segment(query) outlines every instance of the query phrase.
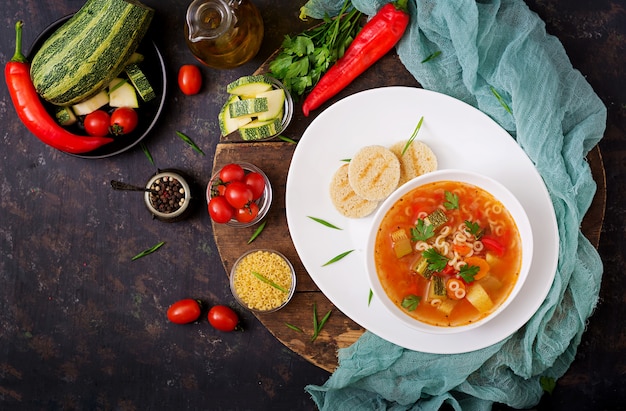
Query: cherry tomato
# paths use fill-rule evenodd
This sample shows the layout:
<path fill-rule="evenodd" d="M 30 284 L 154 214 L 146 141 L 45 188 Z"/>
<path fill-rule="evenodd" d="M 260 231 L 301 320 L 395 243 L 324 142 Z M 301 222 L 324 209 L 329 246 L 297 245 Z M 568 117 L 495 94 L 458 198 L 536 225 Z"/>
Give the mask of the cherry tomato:
<path fill-rule="evenodd" d="M 169 321 L 178 324 L 186 324 L 198 320 L 201 314 L 201 305 L 199 301 L 192 299 L 184 299 L 174 303 L 168 308 L 167 315 Z"/>
<path fill-rule="evenodd" d="M 258 205 L 254 202 L 250 202 L 249 204 L 241 208 L 238 208 L 235 213 L 235 219 L 239 222 L 243 223 L 247 223 L 251 221 L 258 216 L 259 209 Z"/>
<path fill-rule="evenodd" d="M 202 85 L 202 77 L 200 69 L 197 66 L 189 64 L 191 65 L 184 65 L 180 67 L 178 75 L 178 81 L 179 87 L 184 94 L 189 95 L 193 95 L 198 93 Z"/>
<path fill-rule="evenodd" d="M 221 183 L 214 185 L 214 188 L 219 196 L 223 196 L 225 192 L 226 186 L 226 184 Z"/>
<path fill-rule="evenodd" d="M 252 192 L 248 186 L 244 183 L 240 181 L 233 181 L 227 185 L 224 193 L 224 197 L 228 202 L 232 206 L 236 209 L 243 208 L 247 204 L 253 200 L 253 196 Z"/>
<path fill-rule="evenodd" d="M 250 188 L 253 194 L 253 199 L 255 200 L 261 197 L 264 191 L 265 187 L 265 181 L 262 175 L 256 172 L 251 172 L 246 174 L 243 180 L 246 185 Z"/>
<path fill-rule="evenodd" d="M 209 311 L 208 316 L 208 320 L 211 325 L 216 329 L 222 331 L 229 332 L 234 330 L 237 328 L 239 321 L 238 315 L 230 308 L 226 306 L 222 305 L 218 305 L 213 307 Z"/>
<path fill-rule="evenodd" d="M 220 170 L 219 175 L 220 180 L 225 183 L 229 183 L 235 181 L 243 181 L 245 174 L 244 169 L 238 164 L 232 163 L 226 165 Z"/>
<path fill-rule="evenodd" d="M 87 114 L 84 119 L 84 124 L 85 130 L 89 135 L 94 136 L 100 137 L 105 136 L 109 134 L 110 118 L 109 114 L 103 110 L 96 110 L 91 113 Z"/>
<path fill-rule="evenodd" d="M 208 211 L 210 215 L 214 222 L 222 224 L 226 223 L 232 219 L 235 214 L 235 210 L 228 202 L 224 196 L 218 196 L 211 198 L 208 204 Z"/>
<path fill-rule="evenodd" d="M 110 129 L 113 135 L 122 135 L 127 134 L 133 131 L 137 126 L 139 121 L 137 112 L 133 108 L 129 107 L 119 107 L 113 111 L 110 121 Z"/>

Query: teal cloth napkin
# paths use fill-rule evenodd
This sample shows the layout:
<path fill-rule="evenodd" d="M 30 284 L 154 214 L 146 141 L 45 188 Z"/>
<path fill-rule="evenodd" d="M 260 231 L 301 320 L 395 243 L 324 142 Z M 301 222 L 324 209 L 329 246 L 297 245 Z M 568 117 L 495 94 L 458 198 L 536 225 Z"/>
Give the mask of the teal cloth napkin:
<path fill-rule="evenodd" d="M 489 410 L 496 401 L 519 409 L 537 405 L 543 393 L 540 381 L 541 376 L 557 379 L 565 373 L 573 361 L 588 319 L 594 310 L 598 297 L 603 269 L 598 253 L 580 231 L 580 224 L 591 203 L 596 188 L 585 156 L 602 138 L 606 124 L 606 108 L 580 73 L 574 69 L 558 39 L 547 34 L 543 21 L 520 0 L 483 1 L 463 0 L 409 0 L 411 24 L 396 49 L 402 62 L 424 88 L 447 94 L 473 105 L 496 120 L 527 153 L 545 181 L 555 208 L 560 237 L 559 260 L 555 280 L 547 297 L 537 312 L 525 326 L 503 341 L 477 351 L 455 355 L 438 355 L 406 350 L 367 331 L 354 345 L 338 351 L 339 366 L 323 386 L 307 386 L 306 390 L 321 410 L 437 410 L 445 402 L 457 410 Z M 304 7 L 311 16 L 336 15 L 343 0 L 309 0 Z M 371 17 L 386 1 L 382 0 L 352 0 L 355 7 Z M 511 111 L 507 112 L 492 91 L 497 91 Z M 422 64 L 423 59 L 438 51 L 442 53 L 436 58 Z"/>

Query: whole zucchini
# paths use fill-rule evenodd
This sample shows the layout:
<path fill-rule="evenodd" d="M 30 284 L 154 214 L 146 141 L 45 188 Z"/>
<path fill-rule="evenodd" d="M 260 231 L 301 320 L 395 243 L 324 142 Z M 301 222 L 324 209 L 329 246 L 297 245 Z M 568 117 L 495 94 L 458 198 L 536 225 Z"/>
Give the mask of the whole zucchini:
<path fill-rule="evenodd" d="M 40 96 L 51 103 L 62 106 L 74 104 L 86 99 L 103 89 L 123 70 L 125 65 L 140 43 L 147 31 L 155 11 L 136 0 L 88 0 L 80 10 L 50 36 L 36 53 L 31 62 L 31 78 L 36 89 Z"/>

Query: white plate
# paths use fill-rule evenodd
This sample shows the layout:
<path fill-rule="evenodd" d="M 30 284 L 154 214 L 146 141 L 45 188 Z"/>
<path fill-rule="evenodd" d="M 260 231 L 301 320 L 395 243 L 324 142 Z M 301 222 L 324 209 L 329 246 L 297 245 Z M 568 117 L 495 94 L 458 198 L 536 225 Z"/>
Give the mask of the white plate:
<path fill-rule="evenodd" d="M 559 240 L 554 209 L 543 180 L 528 157 L 510 135 L 485 114 L 466 104 L 449 96 L 417 88 L 401 87 L 385 87 L 357 93 L 338 102 L 320 114 L 305 131 L 293 155 L 286 186 L 286 213 L 290 234 L 300 258 L 313 281 L 335 306 L 358 324 L 388 341 L 409 349 L 432 353 L 450 354 L 477 350 L 503 340 L 524 325 L 541 305 L 551 286 L 557 268 Z M 440 169 L 459 168 L 485 174 L 505 185 L 518 199 L 525 209 L 530 220 L 534 239 L 533 259 L 528 278 L 519 294 L 498 317 L 478 328 L 451 335 L 426 333 L 410 328 L 391 315 L 374 296 L 368 306 L 370 288 L 365 265 L 365 250 L 368 232 L 374 214 L 362 219 L 350 219 L 342 216 L 332 205 L 329 195 L 329 184 L 337 168 L 364 146 L 375 144 L 387 146 L 410 137 L 421 116 L 425 118 L 417 138 L 429 145 L 437 156 Z M 320 218 L 343 229 L 334 230 L 312 220 L 309 216 Z M 339 261 L 323 266 L 330 259 L 347 250 L 355 250 Z"/>

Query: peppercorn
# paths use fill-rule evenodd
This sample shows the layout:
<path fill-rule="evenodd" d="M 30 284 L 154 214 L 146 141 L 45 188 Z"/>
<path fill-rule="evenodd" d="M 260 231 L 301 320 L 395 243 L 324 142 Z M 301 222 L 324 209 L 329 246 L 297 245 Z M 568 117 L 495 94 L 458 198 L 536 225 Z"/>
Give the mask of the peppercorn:
<path fill-rule="evenodd" d="M 177 211 L 185 203 L 185 189 L 179 180 L 171 176 L 165 176 L 155 180 L 150 187 L 154 191 L 150 193 L 150 201 L 152 206 L 159 212 L 167 214 Z"/>

